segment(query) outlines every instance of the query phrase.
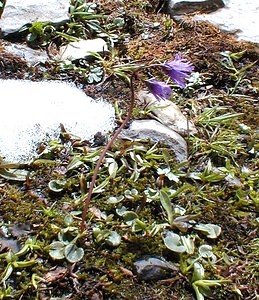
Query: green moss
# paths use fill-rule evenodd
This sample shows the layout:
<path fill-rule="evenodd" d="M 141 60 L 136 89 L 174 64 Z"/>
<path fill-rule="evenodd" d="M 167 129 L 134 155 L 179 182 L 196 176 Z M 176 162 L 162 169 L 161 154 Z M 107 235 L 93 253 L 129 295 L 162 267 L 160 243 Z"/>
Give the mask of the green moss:
<path fill-rule="evenodd" d="M 174 99 L 183 110 L 187 111 L 197 127 L 197 134 L 186 138 L 188 142 L 189 158 L 186 164 L 178 165 L 171 150 L 165 155 L 165 145 L 159 143 L 153 148 L 155 156 L 145 154 L 153 145 L 148 142 L 115 142 L 107 157 L 114 158 L 118 166 L 118 171 L 101 192 L 93 195 L 87 217 L 86 233 L 75 241 L 76 245 L 84 249 L 85 256 L 73 266 L 65 260 L 52 260 L 49 254 L 49 244 L 59 239 L 59 234 L 70 226 L 75 228 L 72 235 L 78 237 L 83 203 L 87 189 L 80 180 L 81 175 L 87 183 L 91 180 L 95 163 L 87 155 L 99 156 L 99 151 L 84 146 L 75 146 L 73 140 L 54 141 L 46 145 L 45 154 L 29 166 L 30 180 L 26 183 L 17 183 L 0 178 L 0 204 L 1 226 L 0 275 L 7 271 L 10 242 L 21 248 L 31 238 L 41 249 L 30 249 L 16 260 L 20 262 L 37 261 L 34 265 L 14 270 L 6 281 L 0 283 L 0 299 L 33 299 L 62 297 L 68 299 L 160 299 L 193 299 L 194 293 L 191 286 L 192 268 L 166 281 L 142 282 L 130 274 L 135 260 L 144 255 L 160 255 L 179 266 L 181 255 L 166 248 L 162 238 L 161 231 L 154 235 L 150 234 L 150 226 L 166 223 L 167 229 L 183 236 L 196 235 L 194 254 L 184 254 L 184 261 L 188 267 L 197 258 L 199 245 L 211 245 L 217 261 L 213 266 L 204 259 L 205 279 L 229 279 L 232 283 L 211 289 L 212 299 L 237 299 L 241 293 L 244 299 L 256 297 L 258 278 L 258 240 L 257 236 L 258 216 L 259 164 L 258 160 L 259 142 L 258 128 L 259 124 L 257 65 L 247 70 L 243 81 L 237 83 L 215 58 L 220 59 L 220 51 L 242 51 L 244 46 L 218 33 L 207 24 L 205 28 L 198 24 L 194 27 L 170 22 L 163 15 L 153 14 L 149 2 L 130 1 L 125 4 L 128 11 L 118 16 L 125 19 L 125 27 L 108 29 L 119 10 L 113 7 L 115 1 L 100 1 L 99 9 L 106 7 L 110 18 L 97 18 L 100 25 L 105 27 L 105 33 L 116 34 L 119 41 L 113 54 L 94 64 L 102 65 L 108 77 L 101 89 L 101 96 L 105 95 L 113 104 L 117 99 L 121 108 L 120 117 L 127 111 L 129 88 L 116 79 L 116 72 L 124 70 L 122 74 L 126 80 L 133 58 L 151 61 L 163 61 L 181 49 L 192 58 L 196 68 L 205 83 L 182 91 L 175 89 Z M 168 223 L 167 211 L 162 207 L 159 197 L 149 200 L 145 193 L 148 188 L 159 192 L 157 169 L 166 167 L 178 178 L 177 183 L 165 176 L 159 177 L 166 189 L 174 194 L 170 199 L 173 209 L 177 204 L 187 211 L 183 215 L 191 225 L 184 233 L 177 226 Z M 95 29 L 87 31 L 88 26 L 93 25 L 93 19 L 86 20 L 79 14 L 73 21 L 60 27 L 60 32 L 68 35 L 49 36 L 37 42 L 47 43 L 54 38 L 58 45 L 70 36 L 79 37 L 95 34 Z M 48 77 L 56 79 L 65 78 L 85 84 L 89 66 L 73 64 L 74 72 L 55 64 L 48 66 Z M 120 245 L 114 249 L 103 241 L 98 244 L 93 236 L 93 226 L 99 226 L 101 230 L 116 231 L 122 238 Z M 195 223 L 219 225 L 222 231 L 218 239 L 210 239 L 203 233 L 196 234 L 194 227 Z M 136 215 L 147 228 L 135 231 L 115 209 L 124 207 Z M 254 62 L 259 56 L 248 47 L 242 61 L 236 63 L 237 70 Z M 159 21 L 161 30 L 144 27 L 157 37 L 150 42 L 142 39 L 143 24 L 151 24 Z M 97 187 L 109 177 L 108 164 L 102 164 L 96 183 Z M 65 180 L 64 188 L 59 192 L 50 191 L 49 184 L 51 180 Z M 150 117 L 137 102 L 133 115 L 134 119 Z M 14 234 L 14 224 L 29 224 L 30 231 Z M 71 170 L 66 170 L 75 155 L 84 164 Z M 129 30 L 133 30 L 130 42 L 123 45 L 124 36 Z M 145 163 L 145 167 L 138 173 L 143 164 L 134 160 L 132 154 L 138 154 Z M 123 200 L 114 204 L 107 201 L 110 197 L 124 196 Z M 138 191 L 137 195 L 127 198 L 124 191 L 134 189 Z M 69 226 L 64 222 L 65 215 L 73 215 L 72 222 Z M 37 70 L 31 70 L 33 79 L 41 76 Z M 97 88 L 91 86 L 93 96 L 99 96 Z M 113 69 L 118 64 L 123 66 L 126 61 L 126 68 Z M 212 50 L 204 52 L 200 45 Z M 134 19 L 134 29 L 129 23 Z M 192 43 L 186 42 L 192 36 Z M 79 13 L 85 9 L 78 7 Z M 234 87 L 236 93 L 231 95 Z M 180 216 L 174 214 L 173 219 Z M 36 281 L 31 280 L 36 276 Z"/>

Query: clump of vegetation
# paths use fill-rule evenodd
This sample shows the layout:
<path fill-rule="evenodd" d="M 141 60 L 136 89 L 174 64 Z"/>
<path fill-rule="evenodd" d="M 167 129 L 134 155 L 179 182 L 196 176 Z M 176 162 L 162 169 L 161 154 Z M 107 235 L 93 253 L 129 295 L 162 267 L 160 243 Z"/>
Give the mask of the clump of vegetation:
<path fill-rule="evenodd" d="M 258 85 L 256 56 L 248 44 L 234 43 L 232 37 L 220 33 L 213 28 L 200 25 L 201 31 L 187 23 L 179 24 L 169 21 L 167 16 L 155 14 L 147 4 L 131 1 L 125 5 L 125 12 L 113 10 L 114 2 L 100 1 L 99 7 L 79 1 L 71 1 L 71 22 L 58 29 L 51 24 L 33 24 L 28 30 L 30 39 L 43 45 L 55 41 L 60 44 L 75 39 L 102 35 L 111 41 L 111 53 L 104 57 L 94 53 L 95 61 L 88 66 L 99 70 L 107 79 L 100 89 L 95 86 L 85 86 L 88 91 L 101 95 L 105 93 L 117 107 L 118 123 L 123 122 L 123 115 L 127 115 L 130 76 L 135 68 L 140 65 L 162 64 L 173 59 L 171 52 L 178 53 L 180 48 L 193 62 L 195 69 L 185 88 L 157 83 L 145 69 L 143 76 L 151 91 L 157 95 L 175 101 L 195 124 L 198 134 L 187 136 L 189 156 L 187 161 L 177 162 L 172 150 L 162 143 L 153 144 L 148 141 L 116 140 L 96 166 L 104 147 L 95 147 L 70 135 L 63 129 L 60 139 L 49 143 L 33 162 L 23 165 L 7 163 L 1 160 L 0 173 L 0 299 L 42 299 L 46 298 L 87 299 L 209 299 L 256 299 L 258 295 L 258 238 L 259 174 L 258 158 L 259 154 L 258 111 Z M 135 262 L 146 256 L 153 257 L 165 264 L 171 265 L 161 278 L 148 273 L 143 278 L 135 269 Z M 86 83 L 79 66 L 73 65 L 70 70 L 54 64 L 48 68 L 58 79 L 61 71 L 70 76 L 72 71 L 77 83 Z M 95 173 L 91 201 L 83 219 L 84 202 L 89 192 L 89 185 Z M 146 109 L 137 103 L 134 117 L 147 117 Z M 215 50 L 213 55 L 198 47 L 207 43 Z M 191 31 L 195 39 L 190 45 L 185 42 Z M 136 80 L 134 89 L 141 88 L 140 80 Z M 218 40 L 225 41 L 223 49 L 219 48 Z M 164 79 L 160 71 L 152 69 L 154 73 Z M 212 41 L 205 30 L 211 30 Z M 144 22 L 148 22 L 149 26 L 143 27 Z M 130 27 L 133 18 L 135 26 Z"/>

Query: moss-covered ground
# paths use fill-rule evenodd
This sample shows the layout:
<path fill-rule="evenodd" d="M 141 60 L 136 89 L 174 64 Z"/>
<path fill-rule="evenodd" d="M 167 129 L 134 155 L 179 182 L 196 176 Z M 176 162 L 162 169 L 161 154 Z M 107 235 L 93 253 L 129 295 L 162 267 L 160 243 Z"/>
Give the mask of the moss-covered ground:
<path fill-rule="evenodd" d="M 41 155 L 32 162 L 24 165 L 8 166 L 1 160 L 0 172 L 0 299 L 146 299 L 239 299 L 254 300 L 259 298 L 259 240 L 258 235 L 259 215 L 259 90 L 258 47 L 253 44 L 238 41 L 230 34 L 224 33 L 207 23 L 198 23 L 187 17 L 177 23 L 164 14 L 156 13 L 154 1 L 131 1 L 123 2 L 102 0 L 91 14 L 105 14 L 105 18 L 96 18 L 104 32 L 93 29 L 95 24 L 83 18 L 83 14 L 74 16 L 70 26 L 64 25 L 58 30 L 73 36 L 94 36 L 104 33 L 115 41 L 112 53 L 88 63 L 76 62 L 72 69 L 56 62 L 33 68 L 29 67 L 22 61 L 2 51 L 0 55 L 0 78 L 29 78 L 33 80 L 52 79 L 73 81 L 85 90 L 89 96 L 106 98 L 117 107 L 118 125 L 127 111 L 130 92 L 127 79 L 134 65 L 162 62 L 173 59 L 176 53 L 180 52 L 193 63 L 198 79 L 184 90 L 175 87 L 172 99 L 194 123 L 197 129 L 197 134 L 185 137 L 188 143 L 188 160 L 180 164 L 176 162 L 173 151 L 161 143 L 153 145 L 147 141 L 138 142 L 117 140 L 109 151 L 100 169 L 86 221 L 86 230 L 81 234 L 80 227 L 82 210 L 95 165 L 103 146 L 93 148 L 90 144 L 76 140 L 64 131 L 60 139 L 40 146 Z M 174 264 L 179 270 L 157 280 L 143 281 L 136 276 L 133 262 L 145 255 L 157 255 Z M 48 52 L 66 42 L 61 35 L 42 35 L 39 31 L 37 43 L 41 46 L 45 38 Z M 104 71 L 101 84 L 90 84 L 89 76 L 94 72 L 89 66 L 99 67 Z M 165 230 L 175 233 L 180 239 L 174 252 L 165 242 Z M 150 118 L 150 114 L 137 101 L 132 118 Z M 183 246 L 183 240 L 188 244 L 182 253 L 177 246 Z M 208 248 L 207 257 L 202 253 L 203 245 Z M 136 81 L 135 91 L 143 87 Z"/>

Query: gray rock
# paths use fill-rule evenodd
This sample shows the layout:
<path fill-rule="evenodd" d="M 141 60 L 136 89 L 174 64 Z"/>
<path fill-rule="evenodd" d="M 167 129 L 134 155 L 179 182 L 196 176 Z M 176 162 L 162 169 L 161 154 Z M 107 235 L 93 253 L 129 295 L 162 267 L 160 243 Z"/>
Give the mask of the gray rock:
<path fill-rule="evenodd" d="M 93 40 L 83 40 L 76 42 L 72 42 L 65 46 L 62 46 L 59 51 L 59 54 L 51 58 L 55 60 L 60 60 L 62 61 L 67 59 L 74 60 L 90 57 L 91 56 L 90 52 L 96 52 L 101 54 L 106 51 L 109 51 L 106 43 L 102 38 L 98 38 Z M 33 49 L 29 47 L 25 44 L 13 43 L 5 41 L 1 41 L 1 45 L 5 50 L 7 52 L 13 55 L 22 59 L 30 66 L 35 65 L 39 63 L 44 63 L 50 59 L 46 51 L 41 49 Z"/>
<path fill-rule="evenodd" d="M 140 258 L 134 262 L 134 272 L 139 280 L 150 281 L 156 280 L 155 281 L 170 277 L 172 277 L 174 273 L 179 272 L 179 269 L 172 264 L 167 261 L 162 257 L 154 255 L 147 255 Z"/>
<path fill-rule="evenodd" d="M 193 134 L 198 133 L 192 121 L 187 119 L 180 110 L 178 106 L 172 102 L 167 100 L 158 100 L 150 93 L 141 90 L 138 94 L 138 99 L 143 103 L 147 105 L 147 109 L 150 109 L 152 114 L 154 115 L 157 120 L 171 129 L 175 131 L 183 136 L 187 136 L 189 132 L 189 134 Z"/>
<path fill-rule="evenodd" d="M 7 0 L 2 16 L 0 20 L 0 36 L 6 36 L 13 33 L 17 32 L 23 26 L 38 21 L 43 22 L 48 21 L 54 23 L 59 23 L 64 21 L 69 20 L 69 12 L 70 0 L 28 0 L 24 1 L 18 0 Z"/>
<path fill-rule="evenodd" d="M 56 57 L 55 59 L 62 60 L 70 59 L 71 61 L 91 56 L 90 52 L 94 52 L 101 53 L 108 51 L 108 48 L 106 43 L 103 39 L 99 38 L 96 39 L 90 40 L 81 40 L 77 42 L 72 42 L 67 45 L 61 47 L 59 53 Z"/>
<path fill-rule="evenodd" d="M 11 54 L 24 60 L 30 66 L 37 65 L 35 64 L 41 63 L 45 63 L 49 58 L 46 52 L 41 50 L 36 50 L 31 48 L 24 44 L 14 43 L 4 41 L 0 44 L 5 50 L 7 52 Z"/>
<path fill-rule="evenodd" d="M 185 1 L 177 0 L 171 0 L 167 1 L 167 10 L 171 17 L 188 14 L 193 13 L 210 13 L 215 11 L 225 6 L 224 2 L 221 0 L 189 0 Z"/>
<path fill-rule="evenodd" d="M 134 120 L 130 125 L 128 129 L 124 129 L 118 138 L 129 138 L 135 140 L 149 140 L 153 142 L 161 142 L 168 146 L 172 149 L 175 154 L 177 161 L 181 162 L 187 160 L 188 155 L 187 154 L 187 144 L 185 140 L 177 133 L 166 126 L 160 123 L 155 120 Z"/>

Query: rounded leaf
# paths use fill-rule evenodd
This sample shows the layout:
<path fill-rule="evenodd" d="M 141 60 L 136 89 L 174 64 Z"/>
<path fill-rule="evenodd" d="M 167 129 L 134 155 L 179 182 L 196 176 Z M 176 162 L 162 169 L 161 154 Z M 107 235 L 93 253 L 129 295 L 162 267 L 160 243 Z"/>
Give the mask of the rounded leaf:
<path fill-rule="evenodd" d="M 201 245 L 198 250 L 199 253 L 201 257 L 205 258 L 209 258 L 213 256 L 212 247 L 209 245 Z"/>
<path fill-rule="evenodd" d="M 50 244 L 50 249 L 49 254 L 53 259 L 58 260 L 63 259 L 65 257 L 64 252 L 64 244 L 61 242 L 57 241 Z"/>
<path fill-rule="evenodd" d="M 71 225 L 73 222 L 73 216 L 71 214 L 67 214 L 64 218 L 64 223 L 66 227 Z"/>
<path fill-rule="evenodd" d="M 125 198 L 123 197 L 125 196 L 121 195 L 117 197 L 112 196 L 107 199 L 107 203 L 116 204 L 120 202 Z"/>
<path fill-rule="evenodd" d="M 167 232 L 166 237 L 163 238 L 165 246 L 172 251 L 179 253 L 185 252 L 186 250 L 185 246 L 182 245 L 180 240 L 181 240 L 179 235 L 172 232 Z"/>
<path fill-rule="evenodd" d="M 105 243 L 110 246 L 113 247 L 118 247 L 121 242 L 121 237 L 117 232 L 113 231 L 111 231 L 109 235 L 105 240 Z"/>
<path fill-rule="evenodd" d="M 202 223 L 198 224 L 194 227 L 197 230 L 201 231 L 209 238 L 215 239 L 216 238 L 220 235 L 221 231 L 221 227 L 217 225 L 213 224 L 200 224 Z"/>
<path fill-rule="evenodd" d="M 127 225 L 131 225 L 132 224 L 134 220 L 138 218 L 138 216 L 135 212 L 131 211 L 127 211 L 124 216 L 124 220 Z"/>
<path fill-rule="evenodd" d="M 63 191 L 63 190 L 65 186 L 66 182 L 65 180 L 61 180 L 55 179 L 56 180 L 51 180 L 48 185 L 49 189 L 52 191 L 57 193 Z"/>
<path fill-rule="evenodd" d="M 75 263 L 79 261 L 83 258 L 84 254 L 84 250 L 82 248 L 78 248 L 77 246 L 73 244 L 70 244 L 66 246 L 64 250 L 64 254 L 67 260 L 72 263 Z"/>

